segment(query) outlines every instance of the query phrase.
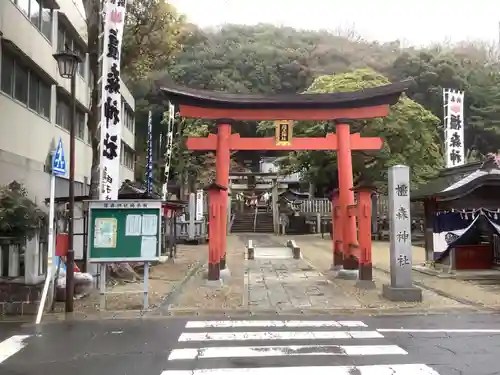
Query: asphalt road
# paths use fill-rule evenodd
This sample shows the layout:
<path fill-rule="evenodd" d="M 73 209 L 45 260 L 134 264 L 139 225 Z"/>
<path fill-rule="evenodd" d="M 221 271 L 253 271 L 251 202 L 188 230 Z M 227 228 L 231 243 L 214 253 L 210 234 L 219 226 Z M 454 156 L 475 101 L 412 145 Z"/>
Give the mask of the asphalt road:
<path fill-rule="evenodd" d="M 69 322 L 62 322 L 43 325 L 37 336 L 32 326 L 0 324 L 0 375 L 6 375 L 83 375 L 96 374 L 119 375 L 201 375 L 201 369 L 204 375 L 233 375 L 250 372 L 260 375 L 289 375 L 309 373 L 316 375 L 415 375 L 500 374 L 500 314 L 469 314 L 460 315 L 396 316 L 370 317 L 363 316 L 329 317 L 257 317 L 229 321 L 222 317 L 215 317 L 216 323 L 203 320 L 179 318 Z"/>

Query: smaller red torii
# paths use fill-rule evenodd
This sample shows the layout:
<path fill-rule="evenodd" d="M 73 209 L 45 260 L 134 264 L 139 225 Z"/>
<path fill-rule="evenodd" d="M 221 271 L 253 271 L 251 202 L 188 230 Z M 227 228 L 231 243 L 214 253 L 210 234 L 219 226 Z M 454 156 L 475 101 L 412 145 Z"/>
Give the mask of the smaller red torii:
<path fill-rule="evenodd" d="M 265 150 L 286 151 L 305 150 L 334 151 L 338 150 L 338 140 L 336 134 L 330 133 L 323 137 L 294 137 L 290 145 L 277 145 L 274 137 L 259 138 L 255 137 L 249 137 L 241 138 L 238 133 L 233 133 L 229 138 L 229 149 L 232 151 L 248 151 Z M 352 133 L 350 137 L 351 150 L 380 150 L 383 145 L 382 139 L 378 137 L 361 137 L 359 133 Z M 194 151 L 217 151 L 217 141 L 218 135 L 209 133 L 208 137 L 188 137 L 186 144 L 188 149 Z"/>

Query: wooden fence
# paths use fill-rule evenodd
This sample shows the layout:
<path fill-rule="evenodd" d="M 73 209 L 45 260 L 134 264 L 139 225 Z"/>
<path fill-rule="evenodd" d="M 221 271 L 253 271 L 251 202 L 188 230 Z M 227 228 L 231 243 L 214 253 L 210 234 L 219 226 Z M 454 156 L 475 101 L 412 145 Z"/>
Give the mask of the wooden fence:
<path fill-rule="evenodd" d="M 313 199 L 299 200 L 294 202 L 299 203 L 298 208 L 300 213 L 309 214 L 315 214 L 319 213 L 323 215 L 331 214 L 331 201 L 327 198 L 311 198 Z M 388 201 L 388 197 L 384 195 L 377 195 L 377 203 L 376 212 L 378 217 L 381 218 L 388 215 L 389 207 Z M 416 202 L 412 202 L 410 211 L 413 216 L 423 216 L 423 209 L 421 204 Z"/>

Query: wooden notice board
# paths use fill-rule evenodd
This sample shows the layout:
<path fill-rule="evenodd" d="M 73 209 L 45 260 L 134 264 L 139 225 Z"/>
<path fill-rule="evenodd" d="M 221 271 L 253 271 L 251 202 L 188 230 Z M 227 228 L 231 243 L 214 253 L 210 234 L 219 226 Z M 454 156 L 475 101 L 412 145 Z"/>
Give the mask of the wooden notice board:
<path fill-rule="evenodd" d="M 151 262 L 159 259 L 161 246 L 161 234 L 162 202 L 155 200 L 122 200 L 114 201 L 109 200 L 105 201 L 89 201 L 88 254 L 89 262 L 97 263 L 116 262 Z"/>

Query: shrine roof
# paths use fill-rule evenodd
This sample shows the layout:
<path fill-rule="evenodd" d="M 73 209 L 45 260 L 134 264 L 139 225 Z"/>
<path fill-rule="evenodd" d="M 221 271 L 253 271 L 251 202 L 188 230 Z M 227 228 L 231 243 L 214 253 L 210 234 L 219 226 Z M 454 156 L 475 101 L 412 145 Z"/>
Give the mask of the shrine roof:
<path fill-rule="evenodd" d="M 185 105 L 203 108 L 236 109 L 321 109 L 359 108 L 383 105 L 391 105 L 397 102 L 401 94 L 409 88 L 413 82 L 411 79 L 382 86 L 350 92 L 322 93 L 284 94 L 263 95 L 259 94 L 235 94 L 223 92 L 194 89 L 170 84 L 160 89 L 168 100 L 177 105 Z"/>
<path fill-rule="evenodd" d="M 167 201 L 163 201 L 163 206 L 172 209 L 182 209 L 188 206 L 188 202 L 187 201 L 175 200 L 165 200 Z"/>
<path fill-rule="evenodd" d="M 440 173 L 437 178 L 422 186 L 416 191 L 411 193 L 411 201 L 418 201 L 430 198 L 441 200 L 454 200 L 463 197 L 482 186 L 489 185 L 500 186 L 500 159 L 490 155 L 484 162 L 476 162 L 457 167 L 444 169 Z"/>

